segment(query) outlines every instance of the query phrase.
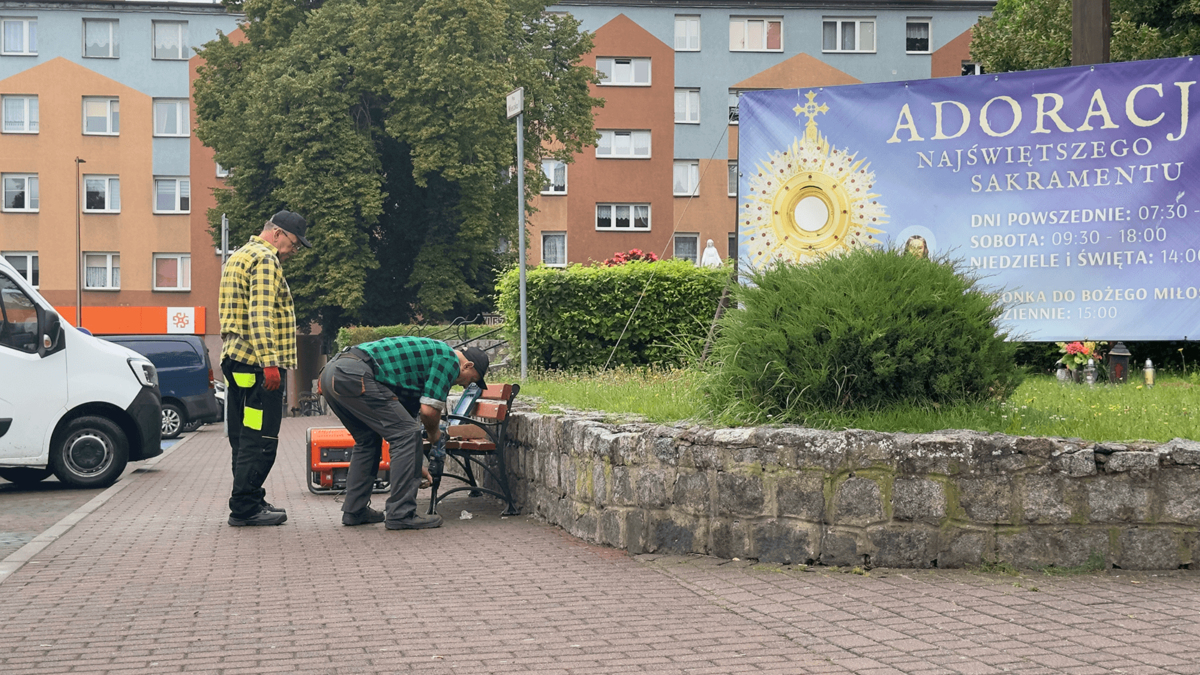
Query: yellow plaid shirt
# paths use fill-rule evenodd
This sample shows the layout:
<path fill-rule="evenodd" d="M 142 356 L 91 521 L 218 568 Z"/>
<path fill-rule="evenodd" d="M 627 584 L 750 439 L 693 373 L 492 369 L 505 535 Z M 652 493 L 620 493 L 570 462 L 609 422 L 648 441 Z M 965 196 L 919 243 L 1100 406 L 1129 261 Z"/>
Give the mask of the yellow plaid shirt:
<path fill-rule="evenodd" d="M 251 365 L 289 369 L 296 368 L 296 331 L 293 301 L 274 247 L 257 235 L 228 258 L 221 277 L 219 295 L 219 310 L 221 331 L 224 342 L 221 357 Z"/>

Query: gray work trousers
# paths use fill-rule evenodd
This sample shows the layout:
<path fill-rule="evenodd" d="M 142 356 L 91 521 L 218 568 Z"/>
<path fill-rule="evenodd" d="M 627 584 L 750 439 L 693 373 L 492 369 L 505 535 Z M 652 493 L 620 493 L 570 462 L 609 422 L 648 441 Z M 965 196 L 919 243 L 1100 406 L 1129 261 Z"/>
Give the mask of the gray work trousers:
<path fill-rule="evenodd" d="M 375 380 L 374 372 L 368 364 L 347 352 L 336 354 L 327 364 L 320 375 L 320 384 L 323 395 L 330 408 L 351 434 L 355 441 L 348 470 L 343 512 L 356 513 L 369 506 L 371 492 L 382 455 L 382 440 L 389 442 L 391 493 L 385 504 L 386 522 L 398 522 L 416 516 L 416 497 L 421 477 L 422 424 L 403 408 L 393 392 Z"/>

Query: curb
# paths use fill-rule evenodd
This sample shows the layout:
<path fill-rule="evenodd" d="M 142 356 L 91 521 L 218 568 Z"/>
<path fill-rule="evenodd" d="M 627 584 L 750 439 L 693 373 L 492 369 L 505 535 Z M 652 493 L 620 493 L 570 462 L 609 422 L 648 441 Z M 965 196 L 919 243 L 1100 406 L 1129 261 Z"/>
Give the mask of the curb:
<path fill-rule="evenodd" d="M 166 449 L 159 455 L 143 462 L 104 491 L 35 537 L 19 549 L 0 561 L 0 583 L 1 585 L 25 564 L 90 514 L 98 509 L 132 482 L 134 478 L 152 468 L 191 439 L 195 434 L 191 434 Z"/>

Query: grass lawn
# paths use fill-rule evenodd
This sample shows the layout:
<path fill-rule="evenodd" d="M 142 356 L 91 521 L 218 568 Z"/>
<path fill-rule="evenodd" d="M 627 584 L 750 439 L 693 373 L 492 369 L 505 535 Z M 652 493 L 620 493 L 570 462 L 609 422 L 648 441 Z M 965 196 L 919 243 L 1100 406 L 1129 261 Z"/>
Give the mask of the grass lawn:
<path fill-rule="evenodd" d="M 1077 437 L 1093 441 L 1124 441 L 1142 439 L 1162 442 L 1177 437 L 1200 440 L 1200 375 L 1193 373 L 1189 377 L 1162 376 L 1154 388 L 1144 388 L 1139 381 L 1121 385 L 1063 385 L 1051 376 L 1030 376 L 1007 401 L 984 404 L 892 408 L 865 412 L 816 415 L 804 421 L 807 426 L 830 429 L 857 428 L 885 431 L 926 432 L 947 429 L 966 429 L 1022 435 Z M 729 425 L 730 420 L 709 420 L 698 391 L 704 374 L 695 371 L 619 369 L 601 374 L 536 373 L 522 386 L 522 394 L 541 397 L 543 410 L 557 403 L 575 408 L 641 415 L 651 421 L 668 423 L 689 418 L 701 423 Z"/>

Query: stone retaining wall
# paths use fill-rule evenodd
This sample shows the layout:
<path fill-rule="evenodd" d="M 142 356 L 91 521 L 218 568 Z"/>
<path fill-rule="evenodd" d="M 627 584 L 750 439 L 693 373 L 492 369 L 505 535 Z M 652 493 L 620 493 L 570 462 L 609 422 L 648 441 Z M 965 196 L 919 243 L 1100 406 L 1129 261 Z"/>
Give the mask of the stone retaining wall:
<path fill-rule="evenodd" d="M 636 424 L 607 424 L 593 417 L 515 412 L 510 427 L 507 460 L 511 479 L 526 513 L 534 512 L 580 538 L 636 552 L 697 553 L 781 563 L 950 568 L 1001 560 L 1022 568 L 1080 566 L 1098 557 L 1123 569 L 1177 569 L 1200 557 L 1200 443 L 1179 439 L 1167 443 L 1093 444 L 1077 439 L 1008 436 L 961 431 L 915 434 L 780 428 L 705 429 Z"/>

